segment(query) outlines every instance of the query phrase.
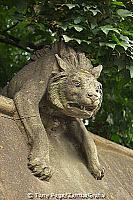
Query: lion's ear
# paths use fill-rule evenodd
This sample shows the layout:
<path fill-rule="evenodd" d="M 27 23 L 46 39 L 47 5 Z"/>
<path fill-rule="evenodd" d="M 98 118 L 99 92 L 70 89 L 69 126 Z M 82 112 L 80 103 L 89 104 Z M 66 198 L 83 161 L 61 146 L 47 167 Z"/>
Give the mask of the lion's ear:
<path fill-rule="evenodd" d="M 103 68 L 103 66 L 102 65 L 98 65 L 98 66 L 91 69 L 91 72 L 93 76 L 97 79 L 100 75 Z"/>
<path fill-rule="evenodd" d="M 57 55 L 59 54 L 55 54 L 55 56 L 57 60 L 59 67 L 64 71 L 70 71 L 71 67 L 71 65 L 66 62 L 61 58 Z"/>

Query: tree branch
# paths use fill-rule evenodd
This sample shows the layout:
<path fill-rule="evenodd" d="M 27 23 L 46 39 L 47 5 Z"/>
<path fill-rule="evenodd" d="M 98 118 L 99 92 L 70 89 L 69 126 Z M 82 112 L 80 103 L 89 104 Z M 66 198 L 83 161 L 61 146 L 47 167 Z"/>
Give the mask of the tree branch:
<path fill-rule="evenodd" d="M 19 21 L 17 21 L 17 22 L 3 31 L 4 32 L 6 32 L 10 30 L 19 24 Z"/>
<path fill-rule="evenodd" d="M 29 48 L 31 47 L 27 46 L 28 47 L 23 46 L 20 44 L 16 42 L 18 39 L 16 39 L 16 41 L 11 38 L 10 39 L 9 35 L 5 36 L 6 35 L 1 35 L 0 33 L 0 42 L 11 45 L 24 50 L 30 53 L 34 52 L 33 51 L 33 50 Z"/>

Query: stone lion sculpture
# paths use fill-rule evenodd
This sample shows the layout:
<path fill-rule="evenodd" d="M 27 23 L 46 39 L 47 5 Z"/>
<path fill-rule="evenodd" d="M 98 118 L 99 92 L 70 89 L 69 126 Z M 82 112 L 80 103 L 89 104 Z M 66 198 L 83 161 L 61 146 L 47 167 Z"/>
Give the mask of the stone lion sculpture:
<path fill-rule="evenodd" d="M 29 160 L 28 165 L 34 174 L 42 180 L 49 180 L 52 174 L 49 161 L 49 147 L 48 134 L 53 131 L 55 131 L 64 124 L 63 126 L 73 134 L 74 132 L 79 141 L 82 145 L 87 159 L 87 167 L 96 179 L 101 179 L 104 175 L 104 170 L 99 163 L 96 146 L 90 134 L 85 127 L 82 119 L 89 118 L 95 115 L 101 106 L 102 98 L 102 85 L 97 80 L 102 70 L 102 66 L 93 67 L 89 59 L 82 53 L 74 51 L 72 48 L 66 46 L 64 42 L 63 42 L 47 47 L 45 47 L 41 50 L 36 52 L 29 63 L 14 76 L 7 88 L 7 96 L 13 99 L 20 118 L 27 134 L 31 147 L 31 151 L 28 158 Z M 43 123 L 41 122 L 43 117 Z"/>

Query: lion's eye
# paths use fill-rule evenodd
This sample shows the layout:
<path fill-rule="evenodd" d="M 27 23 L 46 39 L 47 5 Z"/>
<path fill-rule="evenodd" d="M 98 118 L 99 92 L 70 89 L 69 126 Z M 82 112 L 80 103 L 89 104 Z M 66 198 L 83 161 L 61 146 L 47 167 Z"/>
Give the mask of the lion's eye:
<path fill-rule="evenodd" d="M 75 81 L 74 84 L 76 87 L 80 87 L 81 83 L 79 81 Z"/>

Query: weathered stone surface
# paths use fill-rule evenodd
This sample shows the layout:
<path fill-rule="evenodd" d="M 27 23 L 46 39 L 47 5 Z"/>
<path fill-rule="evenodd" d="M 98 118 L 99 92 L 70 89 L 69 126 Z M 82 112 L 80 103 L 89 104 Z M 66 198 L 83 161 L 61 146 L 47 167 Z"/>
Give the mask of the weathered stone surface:
<path fill-rule="evenodd" d="M 13 101 L 12 100 L 1 95 L 0 96 L 0 112 L 4 113 L 13 114 L 15 111 L 15 106 Z"/>
<path fill-rule="evenodd" d="M 78 146 L 75 143 L 69 136 L 63 135 L 49 135 L 50 145 L 50 150 L 51 164 L 54 169 L 54 173 L 52 177 L 49 182 L 44 182 L 33 176 L 31 172 L 27 167 L 27 163 L 28 147 L 25 135 L 22 134 L 19 129 L 13 118 L 3 114 L 0 114 L 0 131 L 1 145 L 0 143 L 1 160 L 0 164 L 1 172 L 0 178 L 1 182 L 1 192 L 2 190 L 1 199 L 4 200 L 24 200 L 29 199 L 27 196 L 28 193 L 32 193 L 36 199 L 41 199 L 34 193 L 46 194 L 57 193 L 55 194 L 63 193 L 61 194 L 70 193 L 74 194 L 76 193 L 80 193 L 84 194 L 89 193 L 95 194 L 100 192 L 106 195 L 106 199 L 111 200 L 133 200 L 133 154 L 132 150 L 129 150 L 95 136 L 94 137 L 96 140 L 100 161 L 105 167 L 106 172 L 103 180 L 95 180 L 91 174 L 89 173 L 84 160 L 80 154 Z M 56 199 L 55 197 L 51 199 Z"/>
<path fill-rule="evenodd" d="M 76 136 L 80 143 L 82 143 L 88 164 L 88 167 L 93 175 L 97 179 L 102 179 L 104 175 L 104 170 L 101 166 L 98 159 L 96 145 L 84 125 L 81 119 L 89 118 L 95 116 L 101 105 L 102 99 L 102 86 L 98 79 L 101 73 L 102 69 L 101 65 L 94 67 L 84 53 L 77 52 L 72 48 L 68 46 L 62 40 L 49 46 L 44 46 L 44 48 L 36 52 L 34 56 L 29 63 L 22 68 L 9 82 L 7 86 L 7 91 L 3 92 L 3 95 L 9 97 L 14 100 L 15 105 L 28 137 L 32 146 L 28 159 L 29 160 L 28 164 L 30 168 L 36 176 L 40 176 L 40 179 L 47 180 L 51 177 L 51 173 L 52 171 L 49 162 L 49 147 L 48 136 L 52 132 L 76 132 Z M 7 110 L 6 101 L 3 99 L 0 105 L 2 112 Z"/>

